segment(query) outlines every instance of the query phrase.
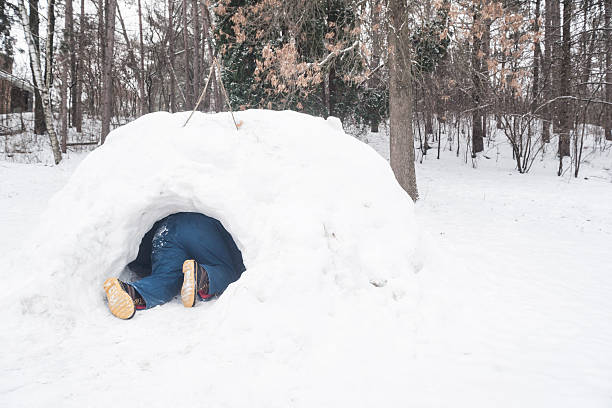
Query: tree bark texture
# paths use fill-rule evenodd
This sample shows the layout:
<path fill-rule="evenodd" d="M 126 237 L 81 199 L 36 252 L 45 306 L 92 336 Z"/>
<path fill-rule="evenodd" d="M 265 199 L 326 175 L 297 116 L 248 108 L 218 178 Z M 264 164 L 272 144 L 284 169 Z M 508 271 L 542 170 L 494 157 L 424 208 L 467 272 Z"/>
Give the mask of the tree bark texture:
<path fill-rule="evenodd" d="M 534 46 L 533 59 L 534 57 L 533 72 L 533 83 L 532 92 L 533 98 L 531 110 L 534 111 L 537 105 L 537 102 L 540 98 L 539 92 L 540 92 L 539 86 L 540 78 L 540 62 L 541 58 L 540 47 L 539 41 L 534 39 L 533 46 Z M 535 9 L 534 28 L 533 26 L 534 33 L 538 33 L 540 29 L 539 21 L 540 15 L 540 0 L 536 0 L 535 5 Z"/>
<path fill-rule="evenodd" d="M 68 120 L 67 98 L 68 82 L 68 74 L 72 66 L 72 56 L 74 51 L 70 49 L 71 45 L 72 19 L 72 0 L 66 0 L 66 10 L 65 23 L 63 37 L 63 42 L 61 48 L 61 56 L 62 62 L 61 75 L 60 94 L 61 104 L 60 108 L 61 128 L 60 132 L 61 146 L 62 153 L 66 153 L 67 146 Z"/>
<path fill-rule="evenodd" d="M 141 114 L 143 115 L 152 111 L 150 104 L 149 105 L 150 98 L 146 97 L 145 93 L 144 80 L 145 73 L 144 64 L 144 43 L 143 39 L 142 18 L 141 0 L 138 0 L 139 33 L 140 51 L 140 67 L 139 84 L 141 99 Z"/>
<path fill-rule="evenodd" d="M 192 0 L 192 16 L 193 36 L 192 34 L 194 54 L 193 61 L 193 90 L 194 100 L 201 93 L 200 84 L 200 73 L 201 75 L 200 66 L 200 32 L 199 13 L 198 0 Z"/>
<path fill-rule="evenodd" d="M 103 62 L 103 101 L 101 140 L 102 145 L 105 141 L 107 136 L 110 131 L 110 122 L 112 114 L 113 102 L 113 88 L 112 65 L 114 46 L 115 16 L 116 7 L 115 0 L 107 0 L 107 6 L 105 16 L 106 27 L 105 52 Z"/>
<path fill-rule="evenodd" d="M 176 84 L 174 78 L 173 71 L 174 73 L 174 47 L 175 49 L 174 40 L 173 13 L 174 13 L 174 0 L 168 0 L 168 31 L 167 35 L 168 41 L 168 46 L 167 48 L 169 55 L 170 53 L 169 60 L 170 81 L 169 86 L 169 103 L 170 105 L 169 110 L 172 112 L 176 112 L 177 109 L 176 104 L 176 97 L 175 88 Z"/>
<path fill-rule="evenodd" d="M 39 53 L 35 45 L 34 38 L 30 30 L 29 19 L 23 0 L 19 0 L 19 5 L 20 15 L 29 51 L 30 61 L 34 69 L 33 75 L 37 84 L 41 84 L 39 86 L 45 119 L 45 122 L 51 145 L 54 157 L 55 164 L 59 164 L 62 158 L 59 143 L 53 125 L 53 118 L 49 101 L 48 89 L 45 86 L 42 76 Z"/>
<path fill-rule="evenodd" d="M 612 17 L 612 0 L 604 0 L 604 24 L 605 28 L 604 33 L 606 46 L 605 63 L 606 72 L 605 77 L 606 86 L 605 87 L 605 92 L 606 100 L 609 104 L 607 104 L 604 109 L 606 121 L 605 126 L 605 136 L 606 140 L 612 140 L 612 107 L 610 103 L 612 103 L 612 27 L 611 21 Z"/>
<path fill-rule="evenodd" d="M 542 71 L 541 84 L 543 91 L 543 96 L 546 101 L 552 100 L 553 91 L 551 85 L 552 81 L 552 51 L 553 47 L 552 32 L 552 9 L 551 0 L 545 0 L 545 11 L 544 54 L 542 61 Z M 543 120 L 542 121 L 543 126 L 542 141 L 545 143 L 550 143 L 551 108 L 547 103 L 542 111 Z"/>
<path fill-rule="evenodd" d="M 76 83 L 73 85 L 75 89 L 75 94 L 73 97 L 73 124 L 79 134 L 82 132 L 82 123 L 83 115 L 82 100 L 83 78 L 84 60 L 85 48 L 83 44 L 84 40 L 85 14 L 85 0 L 81 0 L 80 9 L 79 37 L 78 56 L 75 63 L 76 77 Z"/>
<path fill-rule="evenodd" d="M 100 93 L 98 89 L 95 89 L 96 92 L 90 96 L 88 94 L 88 99 L 91 101 L 90 106 L 96 110 L 91 112 L 98 116 L 99 114 L 101 118 L 100 106 L 103 104 L 104 84 L 105 79 L 104 68 L 106 49 L 106 24 L 105 13 L 108 7 L 107 4 L 109 0 L 98 0 L 98 47 L 99 51 L 97 55 L 98 71 L 102 76 L 102 88 Z"/>
<path fill-rule="evenodd" d="M 33 80 L 35 97 L 34 104 L 34 133 L 39 135 L 44 133 L 45 129 L 45 123 L 41 92 L 40 93 L 39 84 L 36 79 L 35 68 L 31 59 L 30 66 Z M 39 27 L 38 0 L 29 0 L 29 16 L 28 23 L 30 28 L 36 55 L 39 56 L 40 54 Z M 41 81 L 40 86 L 44 85 Z"/>
<path fill-rule="evenodd" d="M 183 10 L 183 31 L 184 53 L 185 84 L 185 95 L 187 103 L 186 109 L 191 109 L 194 105 L 193 87 L 191 85 L 193 82 L 193 72 L 190 68 L 191 60 L 191 54 L 189 50 L 188 12 L 188 5 L 187 0 L 183 0 L 182 4 Z"/>
<path fill-rule="evenodd" d="M 62 153 L 66 153 L 67 143 L 68 121 L 67 98 L 67 89 L 68 71 L 68 67 L 64 66 L 61 73 L 60 98 L 60 110 L 61 126 L 60 131 L 61 149 Z M 63 64 L 67 65 L 64 60 L 62 62 Z"/>
<path fill-rule="evenodd" d="M 383 40 L 384 40 L 380 26 L 382 23 L 382 8 L 380 4 L 377 0 L 370 0 L 370 9 L 371 17 L 370 26 L 372 30 L 372 55 L 369 61 L 369 68 L 371 72 L 375 71 L 381 62 L 381 57 L 383 54 Z M 377 89 L 380 85 L 381 80 L 379 72 L 375 72 L 368 80 L 368 87 L 372 89 Z M 379 131 L 379 118 L 373 113 L 370 122 L 370 126 L 371 132 L 376 133 Z"/>
<path fill-rule="evenodd" d="M 75 42 L 73 0 L 66 0 L 65 19 L 65 26 L 67 31 L 68 43 L 69 65 L 70 71 L 68 83 L 69 84 L 71 105 L 70 108 L 70 116 L 68 126 L 75 120 L 73 108 L 76 91 L 76 51 Z"/>
<path fill-rule="evenodd" d="M 211 24 L 207 7 L 205 3 L 201 3 L 202 31 L 202 54 L 203 60 L 208 60 L 211 65 L 213 62 L 214 56 L 211 26 Z M 216 82 L 216 74 L 214 68 L 213 70 L 211 80 L 211 89 L 210 96 L 207 96 L 206 101 L 209 111 L 218 111 L 217 104 L 217 98 L 216 98 L 218 86 Z"/>
<path fill-rule="evenodd" d="M 571 48 L 570 27 L 572 8 L 572 0 L 563 0 L 563 27 L 562 56 L 562 63 L 560 67 L 561 74 L 560 89 L 559 96 L 570 96 L 570 91 L 569 84 L 570 78 L 571 60 Z M 569 99 L 564 99 L 560 101 L 559 118 L 559 144 L 558 153 L 560 157 L 570 156 L 570 132 L 573 126 L 571 107 L 571 103 Z"/>
<path fill-rule="evenodd" d="M 208 8 L 205 3 L 202 3 L 202 18 L 204 34 L 204 37 L 206 44 L 208 59 L 209 63 L 212 64 L 214 59 L 215 52 L 213 47 L 214 45 L 213 39 L 212 20 Z M 222 111 L 223 107 L 223 97 L 216 77 L 217 75 L 216 70 L 213 70 L 211 81 L 212 88 L 211 89 L 212 109 L 216 112 Z"/>
<path fill-rule="evenodd" d="M 484 150 L 484 139 L 486 136 L 486 109 L 481 107 L 486 98 L 485 91 L 485 87 L 487 75 L 487 68 L 486 59 L 488 51 L 488 46 L 489 36 L 487 32 L 489 28 L 487 23 L 483 18 L 479 9 L 475 8 L 473 15 L 474 23 L 472 39 L 472 78 L 473 86 L 472 97 L 474 106 L 472 112 L 472 156 Z"/>
<path fill-rule="evenodd" d="M 584 98 L 589 98 L 589 90 L 588 83 L 591 75 L 592 59 L 596 36 L 594 30 L 589 30 L 587 24 L 589 20 L 589 11 L 592 7 L 591 0 L 584 0 L 582 26 L 582 31 L 580 34 L 580 58 L 582 69 L 580 73 L 581 79 L 577 90 L 579 95 Z M 592 20 L 594 25 L 599 23 L 595 23 L 596 19 Z"/>
<path fill-rule="evenodd" d="M 47 32 L 47 36 L 45 58 L 45 83 L 47 90 L 50 90 L 52 85 L 53 79 L 52 72 L 53 74 L 53 49 L 55 26 L 55 0 L 49 0 L 48 5 Z"/>
<path fill-rule="evenodd" d="M 402 0 L 389 0 L 390 24 L 388 37 L 389 49 L 389 83 L 390 135 L 390 164 L 399 183 L 415 202 L 418 198 L 414 160 L 414 141 L 412 133 L 412 92 L 410 34 L 408 26 L 408 13 L 406 2 Z"/>
<path fill-rule="evenodd" d="M 561 82 L 562 43 L 561 34 L 561 11 L 560 0 L 550 0 L 551 28 L 551 41 L 552 45 L 551 54 L 551 85 L 552 91 L 550 97 L 551 100 L 559 96 L 562 85 Z M 559 111 L 560 103 L 553 103 L 551 106 L 551 115 L 553 127 L 553 132 L 557 134 L 560 124 L 560 119 Z"/>

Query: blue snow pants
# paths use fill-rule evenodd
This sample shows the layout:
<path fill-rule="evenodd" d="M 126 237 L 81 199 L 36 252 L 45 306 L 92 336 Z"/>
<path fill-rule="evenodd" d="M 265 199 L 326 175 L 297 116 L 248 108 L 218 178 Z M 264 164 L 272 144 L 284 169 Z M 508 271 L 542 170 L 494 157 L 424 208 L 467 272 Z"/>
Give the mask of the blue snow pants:
<path fill-rule="evenodd" d="M 136 260 L 129 265 L 130 269 L 138 266 L 141 270 L 150 267 L 151 274 L 138 281 L 130 283 L 145 300 L 148 309 L 169 301 L 180 293 L 183 281 L 182 265 L 185 260 L 193 259 L 206 270 L 209 280 L 209 294 L 214 295 L 221 294 L 229 284 L 237 280 L 245 270 L 241 253 L 230 234 L 218 220 L 198 213 L 176 213 L 158 221 L 142 240 Z"/>

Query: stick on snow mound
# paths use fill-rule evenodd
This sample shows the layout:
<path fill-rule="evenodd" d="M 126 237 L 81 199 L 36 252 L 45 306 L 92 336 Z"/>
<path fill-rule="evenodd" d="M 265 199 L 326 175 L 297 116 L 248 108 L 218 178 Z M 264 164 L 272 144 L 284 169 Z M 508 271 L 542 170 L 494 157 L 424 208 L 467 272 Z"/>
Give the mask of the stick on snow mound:
<path fill-rule="evenodd" d="M 182 127 L 188 113 L 152 113 L 113 131 L 104 145 L 89 155 L 81 164 L 65 187 L 52 199 L 33 244 L 28 249 L 27 269 L 31 280 L 36 280 L 37 291 L 26 290 L 19 294 L 23 313 L 46 313 L 51 310 L 80 316 L 84 311 L 108 314 L 102 292 L 102 283 L 108 276 L 117 276 L 136 255 L 141 238 L 156 221 L 172 213 L 184 211 L 199 212 L 219 219 L 233 236 L 242 252 L 247 270 L 241 279 L 231 286 L 219 302 L 228 296 L 242 298 L 241 304 L 275 302 L 285 305 L 303 300 L 354 295 L 367 297 L 373 295 L 397 299 L 405 292 L 407 281 L 418 266 L 416 250 L 418 233 L 411 200 L 398 184 L 387 162 L 368 146 L 344 133 L 337 119 L 326 120 L 288 111 L 251 110 L 237 113 L 237 119 L 244 122 L 237 132 L 228 114 L 196 114 L 186 128 Z"/>

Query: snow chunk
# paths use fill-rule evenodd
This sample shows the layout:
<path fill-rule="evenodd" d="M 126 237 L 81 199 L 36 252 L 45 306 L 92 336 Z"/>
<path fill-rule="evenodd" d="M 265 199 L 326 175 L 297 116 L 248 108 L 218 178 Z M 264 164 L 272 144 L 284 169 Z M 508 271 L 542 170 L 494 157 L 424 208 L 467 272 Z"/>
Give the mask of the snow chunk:
<path fill-rule="evenodd" d="M 329 125 L 336 130 L 343 132 L 344 132 L 342 124 L 340 119 L 336 117 L 330 116 L 326 119 Z"/>

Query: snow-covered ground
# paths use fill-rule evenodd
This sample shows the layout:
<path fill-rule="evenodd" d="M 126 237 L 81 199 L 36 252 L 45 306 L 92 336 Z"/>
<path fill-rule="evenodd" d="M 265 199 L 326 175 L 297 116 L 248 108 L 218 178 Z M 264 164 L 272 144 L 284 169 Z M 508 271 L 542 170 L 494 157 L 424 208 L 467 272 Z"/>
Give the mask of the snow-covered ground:
<path fill-rule="evenodd" d="M 105 406 L 163 406 L 183 404 L 219 406 L 282 407 L 292 406 L 547 407 L 612 407 L 612 267 L 609 260 L 612 237 L 612 162 L 610 149 L 593 156 L 577 179 L 555 176 L 556 164 L 553 154 L 536 163 L 531 174 L 518 175 L 504 142 L 498 141 L 500 154 L 478 159 L 476 169 L 448 151 L 438 161 L 432 153 L 416 169 L 421 199 L 416 206 L 416 219 L 427 234 L 423 268 L 416 268 L 404 293 L 394 293 L 400 300 L 390 302 L 373 293 L 371 300 L 345 287 L 332 299 L 314 296 L 305 303 L 259 290 L 260 304 L 251 310 L 237 310 L 239 289 L 226 293 L 224 301 L 198 308 L 197 320 L 177 302 L 139 314 L 127 323 L 102 314 L 103 300 L 97 296 L 82 308 L 89 316 L 74 316 L 38 310 L 35 297 L 20 306 L 38 316 L 32 322 L 40 325 L 40 337 L 24 338 L 23 333 L 0 334 L 0 406 Z M 64 186 L 83 156 L 75 154 L 58 167 L 0 162 L 0 249 L 0 283 L 8 294 L 28 270 L 7 270 L 8 260 L 36 227 L 50 196 Z M 368 134 L 368 141 L 385 156 L 386 135 Z M 252 273 L 239 288 L 261 289 Z M 20 316 L 2 315 L 6 327 L 21 327 L 14 322 Z M 241 325 L 231 315 L 243 312 L 253 324 Z M 286 310 L 272 308 L 274 296 L 289 303 Z M 374 253 L 396 243 L 381 242 L 368 248 Z M 218 335 L 234 333 L 241 343 Z M 38 328 L 27 327 L 24 332 L 34 336 Z M 275 333 L 285 333 L 285 338 L 273 338 Z"/>

